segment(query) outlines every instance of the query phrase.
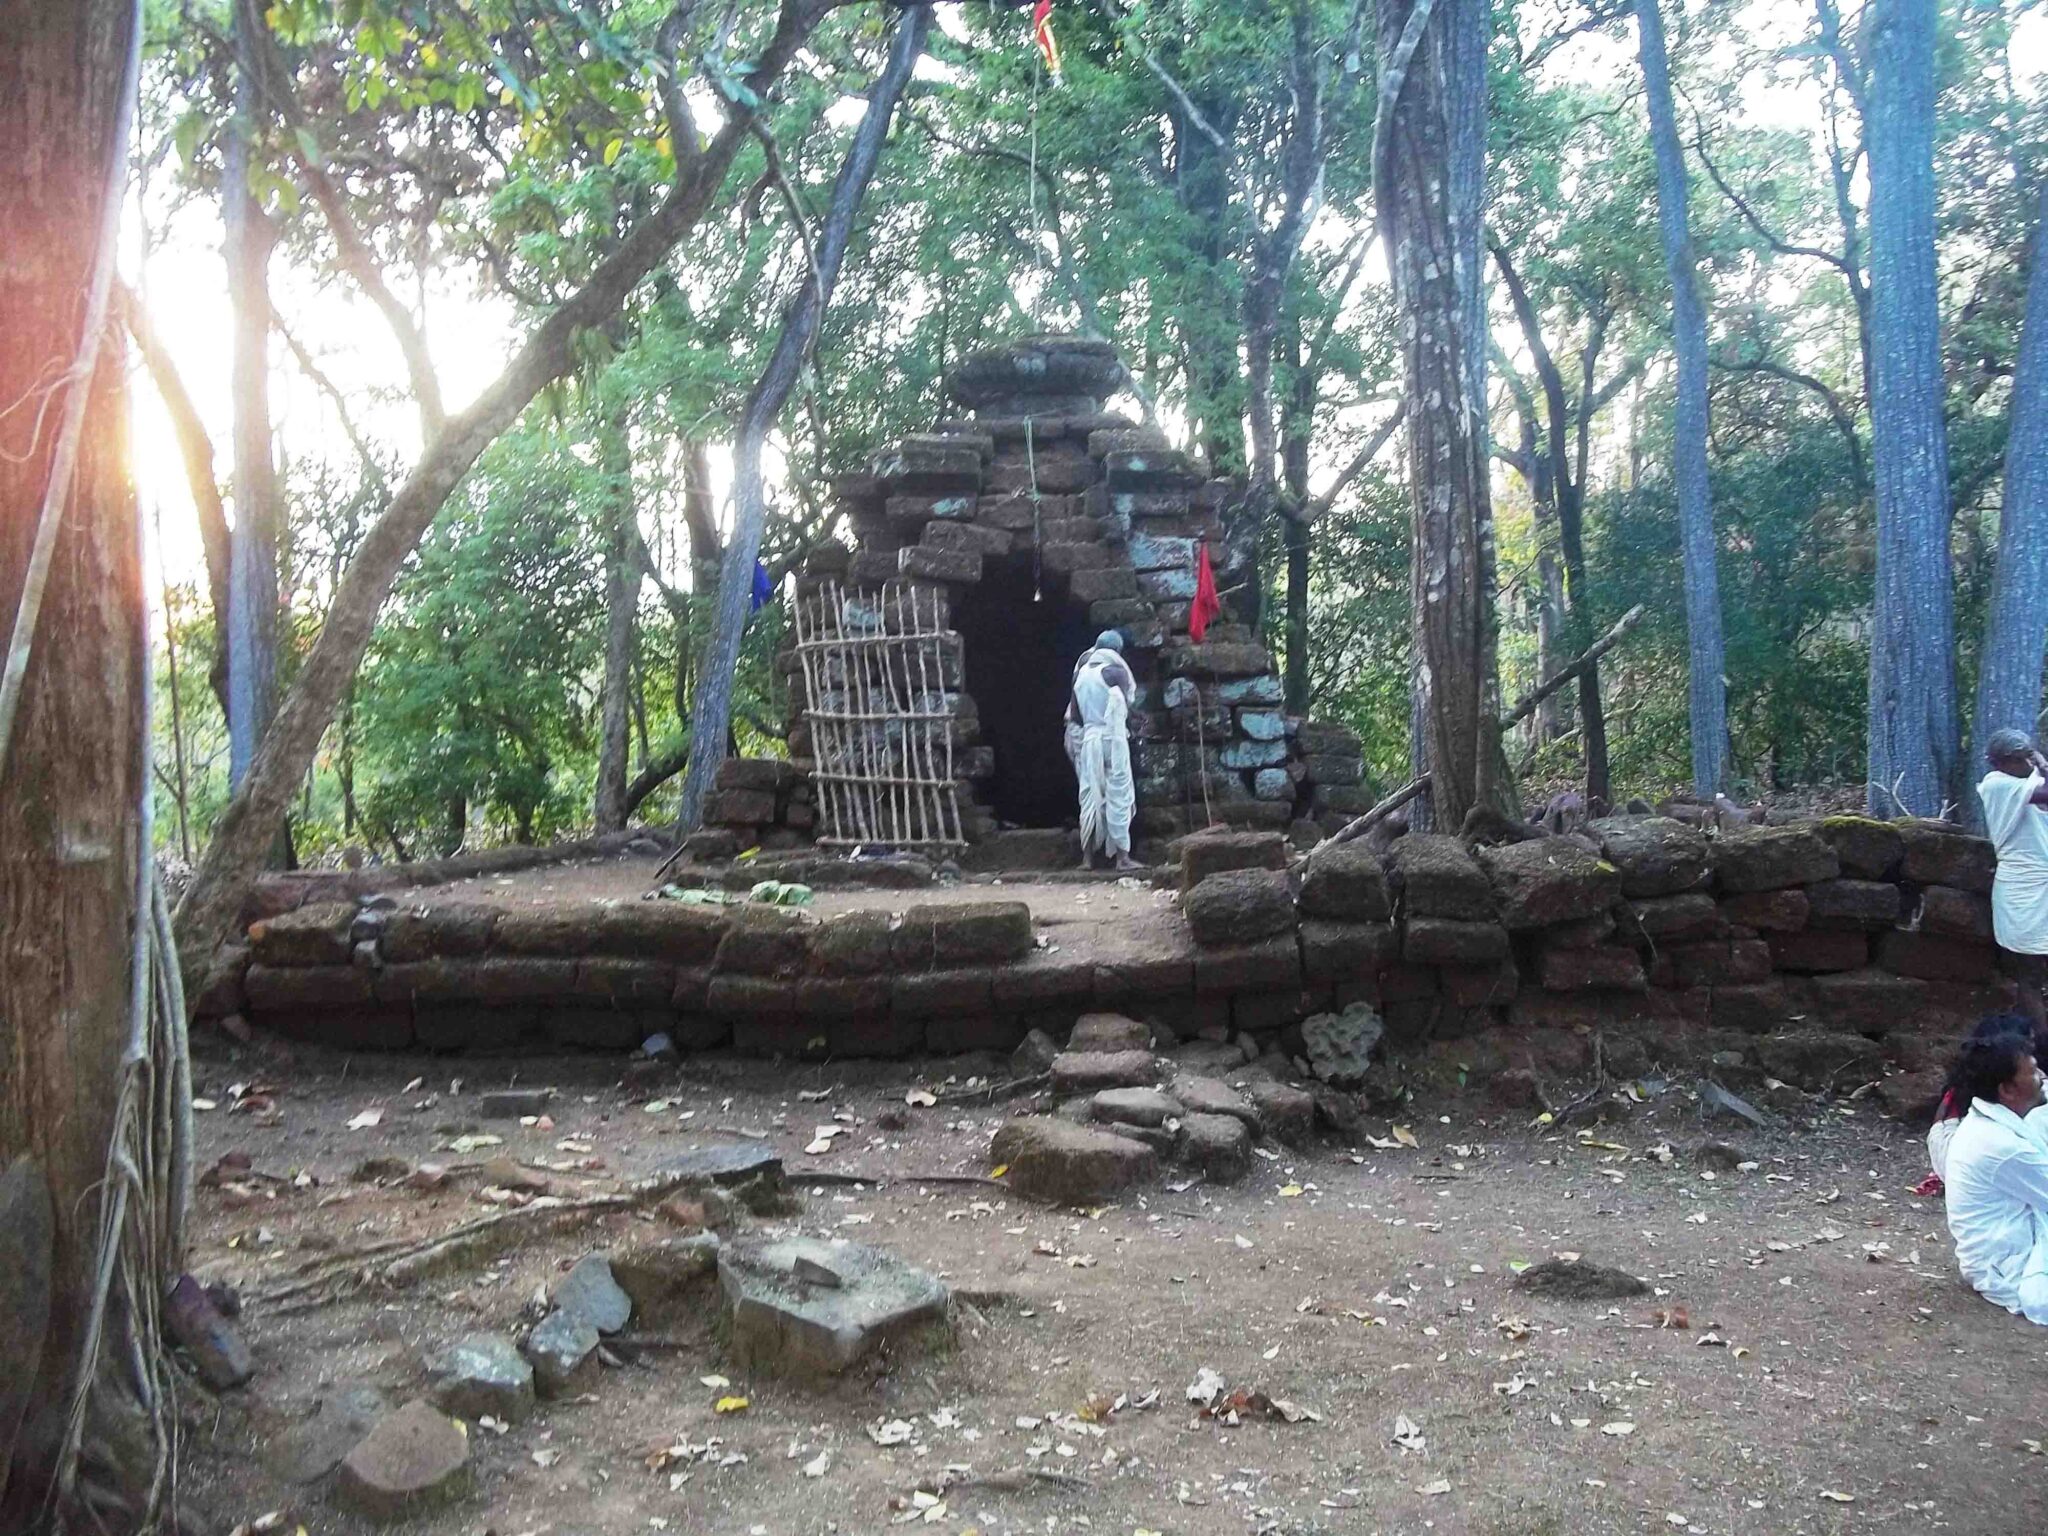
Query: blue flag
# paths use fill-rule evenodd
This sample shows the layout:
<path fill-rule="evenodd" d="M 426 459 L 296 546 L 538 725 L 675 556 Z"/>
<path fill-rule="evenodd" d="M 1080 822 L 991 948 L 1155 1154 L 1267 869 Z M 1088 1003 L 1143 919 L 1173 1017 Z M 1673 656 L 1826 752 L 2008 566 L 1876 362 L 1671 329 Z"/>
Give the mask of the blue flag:
<path fill-rule="evenodd" d="M 770 601 L 774 594 L 774 583 L 762 563 L 757 560 L 754 569 L 750 613 L 757 612 L 763 606 Z"/>

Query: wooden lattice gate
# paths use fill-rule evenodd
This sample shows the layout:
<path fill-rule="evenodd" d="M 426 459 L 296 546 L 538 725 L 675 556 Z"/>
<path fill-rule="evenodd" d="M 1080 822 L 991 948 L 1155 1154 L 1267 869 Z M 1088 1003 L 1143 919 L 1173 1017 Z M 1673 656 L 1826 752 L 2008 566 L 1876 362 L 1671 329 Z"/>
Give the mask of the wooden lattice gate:
<path fill-rule="evenodd" d="M 952 848 L 965 844 L 955 776 L 954 721 L 963 681 L 964 652 L 944 592 L 895 581 L 876 591 L 850 592 L 829 580 L 816 595 L 796 603 L 797 651 L 802 665 L 816 765 L 814 772 L 822 845 Z"/>

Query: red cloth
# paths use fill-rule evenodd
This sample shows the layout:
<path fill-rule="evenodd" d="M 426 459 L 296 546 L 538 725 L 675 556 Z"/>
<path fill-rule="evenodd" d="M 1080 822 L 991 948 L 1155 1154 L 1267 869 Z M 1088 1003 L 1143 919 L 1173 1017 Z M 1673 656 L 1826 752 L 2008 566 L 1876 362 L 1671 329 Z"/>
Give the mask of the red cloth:
<path fill-rule="evenodd" d="M 1189 633 L 1194 643 L 1201 643 L 1208 627 L 1221 613 L 1221 606 L 1207 544 L 1199 546 L 1195 591 L 1189 618 Z"/>
<path fill-rule="evenodd" d="M 1940 1175 L 1930 1172 L 1920 1183 L 1912 1188 L 1910 1194 L 1921 1197 L 1941 1197 L 1945 1195 L 1945 1184 Z"/>
<path fill-rule="evenodd" d="M 1032 15 L 1031 34 L 1034 42 L 1043 56 L 1048 72 L 1057 78 L 1061 69 L 1060 54 L 1049 22 L 1054 0 L 1037 0 Z"/>

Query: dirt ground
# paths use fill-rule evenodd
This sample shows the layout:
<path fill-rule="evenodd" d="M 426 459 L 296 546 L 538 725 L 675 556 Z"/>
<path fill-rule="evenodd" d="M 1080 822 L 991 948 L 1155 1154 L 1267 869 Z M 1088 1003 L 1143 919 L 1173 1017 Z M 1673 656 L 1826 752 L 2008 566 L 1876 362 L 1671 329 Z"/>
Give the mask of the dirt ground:
<path fill-rule="evenodd" d="M 1417 1146 L 1266 1150 L 1237 1187 L 1161 1187 L 1090 1213 L 1026 1205 L 993 1185 L 919 1183 L 917 1174 L 987 1174 L 988 1136 L 1014 1106 L 906 1108 L 906 1088 L 941 1085 L 964 1064 L 799 1067 L 707 1060 L 625 1085 L 616 1062 L 276 1056 L 259 1047 L 199 1062 L 201 1166 L 239 1149 L 254 1167 L 198 1194 L 192 1267 L 240 1286 L 259 1373 L 248 1389 L 219 1398 L 188 1388 L 183 1493 L 188 1529 L 211 1536 L 276 1509 L 316 1536 L 369 1529 L 279 1470 L 298 1428 L 324 1396 L 367 1380 L 401 1401 L 419 1389 L 422 1350 L 471 1328 L 519 1329 L 528 1298 L 578 1257 L 657 1217 L 614 1214 L 406 1290 L 263 1301 L 300 1264 L 374 1243 L 440 1231 L 492 1209 L 480 1163 L 510 1153 L 566 1196 L 607 1192 L 697 1143 L 743 1137 L 783 1154 L 802 1213 L 765 1223 L 881 1244 L 944 1275 L 962 1301 L 955 1347 L 879 1358 L 823 1393 L 747 1377 L 727 1363 L 705 1318 L 667 1322 L 582 1399 L 552 1403 L 506 1433 L 474 1432 L 477 1496 L 405 1527 L 428 1536 L 617 1536 L 654 1531 L 805 1535 L 919 1523 L 950 1532 L 1389 1533 L 1820 1532 L 2025 1529 L 2048 1515 L 2048 1334 L 1979 1301 L 1956 1280 L 1938 1204 L 1910 1197 L 1925 1149 L 1864 1104 L 1814 1105 L 1802 1125 L 1769 1134 L 1705 1127 L 1682 1089 L 1592 1133 L 1554 1133 L 1456 1099 L 1403 1111 Z M 1509 1288 L 1514 1268 L 1565 1251 L 1651 1278 L 1655 1294 L 1626 1302 L 1537 1301 Z M 1186 1391 L 1203 1368 L 1314 1411 L 1319 1421 L 1221 1424 L 1196 1418 Z M 477 1119 L 476 1094 L 513 1083 L 555 1087 L 550 1127 Z M 351 1179 L 369 1157 L 454 1164 L 441 1193 Z M 1745 1168 L 1710 1167 L 1698 1150 L 1712 1136 L 1736 1143 Z M 829 1156 L 804 1155 L 818 1124 L 846 1124 Z M 450 1151 L 454 1137 L 480 1131 L 503 1144 Z M 870 1432 L 900 1422 L 910 1438 L 884 1446 Z M 750 1400 L 742 1413 L 713 1413 L 728 1394 Z"/>

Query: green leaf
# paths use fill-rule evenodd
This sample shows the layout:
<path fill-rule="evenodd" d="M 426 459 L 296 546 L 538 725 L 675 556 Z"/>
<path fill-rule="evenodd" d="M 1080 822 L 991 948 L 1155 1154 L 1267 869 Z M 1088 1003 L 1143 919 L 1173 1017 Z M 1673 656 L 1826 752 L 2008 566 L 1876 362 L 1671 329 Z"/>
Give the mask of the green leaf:
<path fill-rule="evenodd" d="M 602 163 L 608 167 L 613 165 L 619 157 L 624 147 L 624 139 L 620 137 L 614 137 L 605 145 L 602 155 Z"/>

